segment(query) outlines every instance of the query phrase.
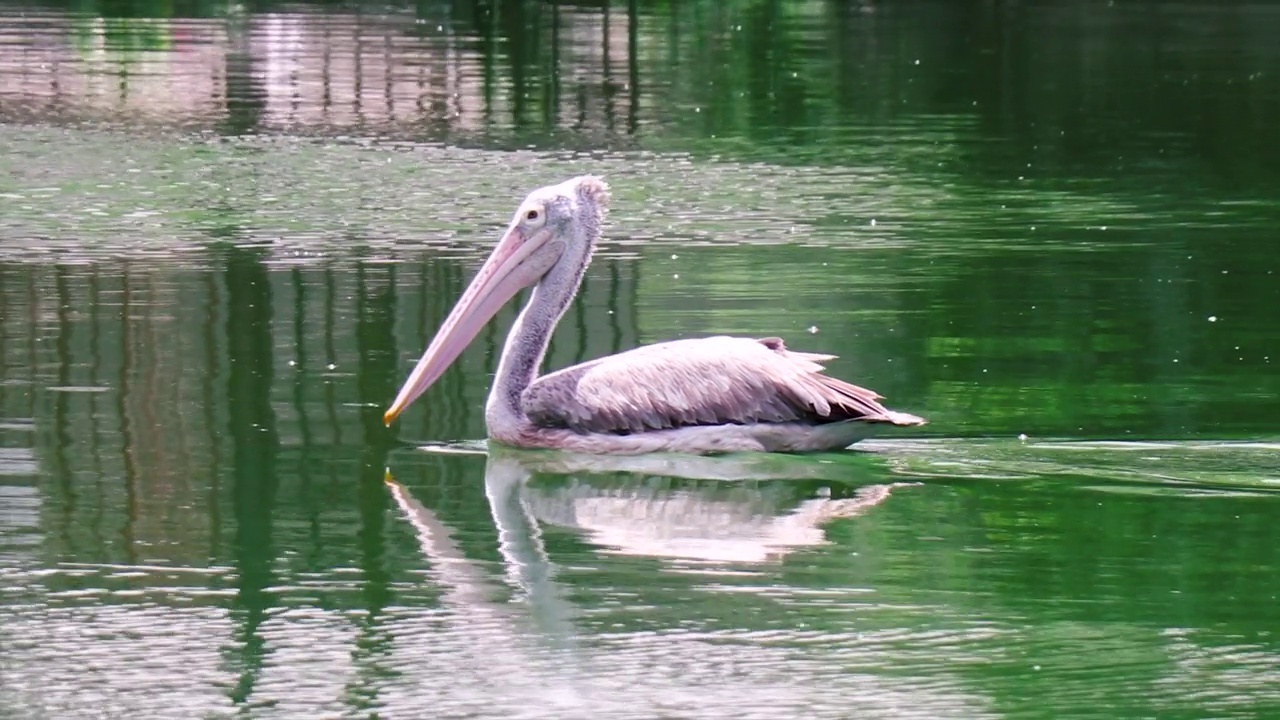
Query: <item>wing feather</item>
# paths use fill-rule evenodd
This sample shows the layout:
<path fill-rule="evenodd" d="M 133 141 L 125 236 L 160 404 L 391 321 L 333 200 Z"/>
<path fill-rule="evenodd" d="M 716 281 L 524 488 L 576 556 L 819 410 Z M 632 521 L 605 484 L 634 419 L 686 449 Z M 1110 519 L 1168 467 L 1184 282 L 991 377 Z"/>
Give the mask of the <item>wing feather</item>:
<path fill-rule="evenodd" d="M 647 346 L 561 370 L 536 380 L 522 395 L 523 411 L 538 426 L 570 428 L 579 432 L 632 433 L 694 425 L 802 422 L 818 424 L 852 419 L 887 420 L 890 412 L 880 405 L 877 393 L 825 375 L 821 363 L 834 356 L 788 351 L 780 338 L 753 339 L 722 336 L 691 340 L 682 340 Z"/>

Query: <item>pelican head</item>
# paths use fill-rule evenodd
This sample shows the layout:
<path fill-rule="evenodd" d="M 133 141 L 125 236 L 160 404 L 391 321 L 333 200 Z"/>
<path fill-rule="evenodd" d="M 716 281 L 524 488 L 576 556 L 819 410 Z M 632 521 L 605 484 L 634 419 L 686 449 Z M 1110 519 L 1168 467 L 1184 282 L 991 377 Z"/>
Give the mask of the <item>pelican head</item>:
<path fill-rule="evenodd" d="M 559 184 L 536 189 L 521 203 L 501 239 L 442 325 L 384 416 L 384 424 L 389 425 L 450 366 L 490 319 L 521 290 L 538 283 L 565 259 L 583 266 L 588 261 L 608 204 L 609 190 L 602 178 L 582 176 Z"/>

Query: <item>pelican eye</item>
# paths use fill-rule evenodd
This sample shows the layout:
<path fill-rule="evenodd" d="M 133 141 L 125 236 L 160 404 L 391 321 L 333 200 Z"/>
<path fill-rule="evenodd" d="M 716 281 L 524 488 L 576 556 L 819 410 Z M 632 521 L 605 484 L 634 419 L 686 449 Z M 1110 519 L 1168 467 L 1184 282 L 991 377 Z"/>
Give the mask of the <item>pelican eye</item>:
<path fill-rule="evenodd" d="M 545 224 L 547 218 L 546 213 L 546 208 L 540 205 L 524 209 L 522 216 L 522 221 L 525 226 L 532 228 L 538 228 Z"/>

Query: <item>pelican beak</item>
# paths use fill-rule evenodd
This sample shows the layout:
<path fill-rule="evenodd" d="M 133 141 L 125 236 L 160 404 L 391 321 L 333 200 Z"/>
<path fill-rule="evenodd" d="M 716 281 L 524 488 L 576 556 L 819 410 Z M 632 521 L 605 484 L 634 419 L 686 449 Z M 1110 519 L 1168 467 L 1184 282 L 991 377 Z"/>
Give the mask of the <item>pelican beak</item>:
<path fill-rule="evenodd" d="M 551 229 L 544 227 L 530 232 L 514 221 L 445 321 L 384 415 L 384 424 L 388 426 L 452 364 L 488 321 L 519 291 L 540 279 L 559 257 L 564 245 L 555 241 Z"/>

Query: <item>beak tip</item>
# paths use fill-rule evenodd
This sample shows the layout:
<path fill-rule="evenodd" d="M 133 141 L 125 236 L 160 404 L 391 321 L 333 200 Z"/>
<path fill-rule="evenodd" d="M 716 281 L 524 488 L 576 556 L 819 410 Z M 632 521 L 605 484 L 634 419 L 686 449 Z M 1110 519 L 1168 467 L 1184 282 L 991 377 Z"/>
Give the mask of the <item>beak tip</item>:
<path fill-rule="evenodd" d="M 397 417 L 399 413 L 393 408 L 385 412 L 383 417 L 384 427 L 390 427 Z"/>

